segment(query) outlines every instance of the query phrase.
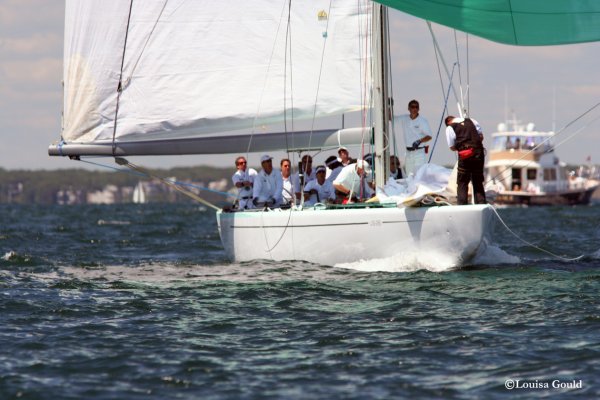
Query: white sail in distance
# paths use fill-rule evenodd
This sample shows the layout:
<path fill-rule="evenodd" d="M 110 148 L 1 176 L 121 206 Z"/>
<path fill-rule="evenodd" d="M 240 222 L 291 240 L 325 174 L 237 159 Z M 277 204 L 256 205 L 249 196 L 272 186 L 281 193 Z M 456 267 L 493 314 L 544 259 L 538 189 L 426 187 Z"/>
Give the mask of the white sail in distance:
<path fill-rule="evenodd" d="M 91 144 L 126 143 L 129 154 L 166 154 L 237 152 L 226 145 L 239 140 L 219 141 L 219 137 L 231 137 L 231 131 L 245 128 L 257 137 L 263 135 L 258 127 L 299 119 L 329 116 L 363 109 L 370 104 L 370 33 L 371 3 L 357 0 L 294 2 L 266 0 L 249 1 L 141 1 L 132 3 L 114 0 L 70 1 L 66 3 L 64 86 L 64 126 L 61 139 L 67 144 Z M 205 138 L 210 139 L 210 146 L 189 144 Z M 161 142 L 160 146 L 148 150 L 148 142 Z M 184 140 L 178 144 L 168 145 L 175 140 Z M 249 151 L 262 151 L 259 145 Z"/>

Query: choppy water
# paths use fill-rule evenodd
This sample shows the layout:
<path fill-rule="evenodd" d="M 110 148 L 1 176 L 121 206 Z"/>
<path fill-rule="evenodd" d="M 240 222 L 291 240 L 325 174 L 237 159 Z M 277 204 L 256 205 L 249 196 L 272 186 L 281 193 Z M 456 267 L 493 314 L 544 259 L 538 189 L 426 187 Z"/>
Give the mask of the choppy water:
<path fill-rule="evenodd" d="M 67 398 L 146 399 L 194 398 L 326 399 L 457 398 L 479 399 L 549 397 L 600 398 L 600 207 L 505 209 L 498 212 L 514 232 L 554 253 L 569 257 L 584 256 L 576 261 L 563 261 L 525 245 L 499 225 L 496 245 L 472 267 L 456 270 L 431 253 L 331 267 L 298 262 L 258 262 L 234 264 L 227 261 L 221 247 L 213 214 L 193 206 L 154 205 L 62 207 L 0 206 L 0 398 L 49 399 Z M 504 386 L 509 378 L 518 386 L 510 391 Z M 578 388 L 553 388 L 574 382 Z"/>

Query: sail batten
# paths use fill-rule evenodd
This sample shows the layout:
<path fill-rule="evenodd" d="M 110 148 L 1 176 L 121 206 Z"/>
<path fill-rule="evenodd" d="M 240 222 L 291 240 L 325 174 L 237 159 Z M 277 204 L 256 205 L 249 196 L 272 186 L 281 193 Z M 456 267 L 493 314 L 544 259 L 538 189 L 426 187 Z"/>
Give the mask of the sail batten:
<path fill-rule="evenodd" d="M 65 83 L 63 141 L 67 143 L 98 143 L 102 146 L 115 135 L 115 142 L 154 141 L 211 136 L 215 133 L 249 128 L 260 129 L 264 126 L 295 120 L 307 120 L 366 109 L 370 100 L 361 95 L 370 80 L 364 73 L 370 60 L 370 52 L 360 51 L 359 41 L 363 43 L 370 34 L 361 25 L 370 18 L 371 5 L 367 2 L 359 6 L 357 0 L 294 2 L 288 11 L 289 2 L 272 0 L 167 2 L 155 0 L 134 3 L 129 16 L 129 4 L 118 0 L 68 1 L 66 9 L 64 85 Z M 122 93 L 116 95 L 122 63 L 123 67 Z"/>

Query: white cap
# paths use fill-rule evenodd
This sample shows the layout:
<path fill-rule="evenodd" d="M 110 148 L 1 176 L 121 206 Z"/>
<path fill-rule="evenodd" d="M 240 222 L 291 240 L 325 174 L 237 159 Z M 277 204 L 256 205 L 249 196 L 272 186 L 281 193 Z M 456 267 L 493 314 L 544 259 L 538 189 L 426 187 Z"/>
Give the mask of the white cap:
<path fill-rule="evenodd" d="M 369 164 L 367 161 L 359 159 L 356 163 L 357 167 L 363 169 L 366 174 L 370 174 L 371 173 L 371 169 Z"/>
<path fill-rule="evenodd" d="M 347 152 L 348 152 L 348 149 L 346 147 L 343 146 L 339 147 L 338 152 L 339 155 L 339 152 L 343 150 Z"/>
<path fill-rule="evenodd" d="M 272 160 L 272 157 L 266 154 L 261 157 L 261 163 L 269 160 Z"/>
<path fill-rule="evenodd" d="M 326 172 L 326 168 L 323 166 L 318 166 L 316 169 L 316 173 L 322 172 Z"/>

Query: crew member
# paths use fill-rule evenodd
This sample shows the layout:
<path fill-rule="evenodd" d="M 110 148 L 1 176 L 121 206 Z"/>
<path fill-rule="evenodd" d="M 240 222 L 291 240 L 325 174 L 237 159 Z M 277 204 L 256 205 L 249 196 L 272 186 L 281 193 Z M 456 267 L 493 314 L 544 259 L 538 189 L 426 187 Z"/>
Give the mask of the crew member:
<path fill-rule="evenodd" d="M 332 155 L 333 156 L 328 157 L 325 162 L 326 168 L 326 180 L 330 182 L 333 182 L 343 167 L 341 163 L 336 156 Z"/>
<path fill-rule="evenodd" d="M 301 171 L 296 173 L 292 175 L 292 182 L 294 186 L 294 190 L 297 202 L 298 203 L 300 202 L 302 191 L 300 179 L 299 177 L 301 172 L 304 178 L 304 185 L 316 178 L 315 172 L 312 168 L 312 164 L 313 160 L 311 155 L 304 155 L 301 160 Z"/>
<path fill-rule="evenodd" d="M 402 124 L 404 136 L 404 141 L 406 148 L 406 156 L 404 162 L 405 171 L 407 175 L 414 175 L 419 168 L 426 163 L 426 146 L 422 146 L 422 144 L 431 140 L 432 136 L 431 131 L 427 119 L 419 114 L 420 107 L 418 100 L 411 100 L 408 104 L 408 108 L 409 114 L 400 115 L 398 118 Z"/>
<path fill-rule="evenodd" d="M 237 170 L 232 177 L 233 185 L 238 188 L 238 198 L 237 196 L 238 207 L 240 210 L 252 208 L 252 198 L 254 178 L 257 174 L 257 171 L 251 168 L 247 169 L 247 160 L 242 155 L 236 158 L 235 163 Z"/>
<path fill-rule="evenodd" d="M 483 132 L 476 120 L 468 118 L 457 118 L 453 116 L 449 116 L 445 118 L 446 130 L 446 136 L 448 145 L 452 151 L 457 151 L 459 160 L 458 163 L 457 186 L 457 203 L 460 205 L 468 204 L 468 183 L 472 182 L 475 200 L 475 204 L 486 204 L 486 198 L 483 184 L 484 178 L 484 168 L 485 150 L 483 146 Z"/>
<path fill-rule="evenodd" d="M 304 189 L 305 200 L 304 205 L 307 206 L 311 206 L 318 203 L 334 202 L 336 197 L 335 194 L 335 190 L 331 182 L 325 179 L 326 174 L 326 170 L 325 166 L 320 166 L 316 168 L 316 179 L 309 182 Z"/>
<path fill-rule="evenodd" d="M 390 159 L 390 177 L 394 179 L 401 179 L 403 178 L 400 161 L 399 160 L 397 156 L 391 154 Z"/>
<path fill-rule="evenodd" d="M 342 146 L 338 150 L 338 160 L 342 165 L 344 167 L 352 163 L 353 162 L 352 158 L 350 158 L 348 149 L 347 148 Z"/>
<path fill-rule="evenodd" d="M 254 181 L 253 194 L 253 202 L 254 206 L 259 208 L 266 207 L 273 207 L 281 204 L 282 188 L 282 178 L 281 174 L 278 170 L 274 170 L 272 164 L 272 157 L 268 155 L 263 155 L 261 158 L 261 165 L 263 169 L 257 174 Z"/>
<path fill-rule="evenodd" d="M 365 176 L 371 173 L 370 165 L 366 161 L 358 159 L 356 163 L 350 164 L 343 168 L 333 183 L 334 188 L 351 200 L 355 197 L 370 198 L 373 193 L 372 191 L 366 183 Z"/>
<path fill-rule="evenodd" d="M 293 205 L 295 198 L 294 191 L 291 174 L 291 161 L 286 158 L 281 160 L 280 164 L 282 180 L 282 204 L 289 205 Z"/>

